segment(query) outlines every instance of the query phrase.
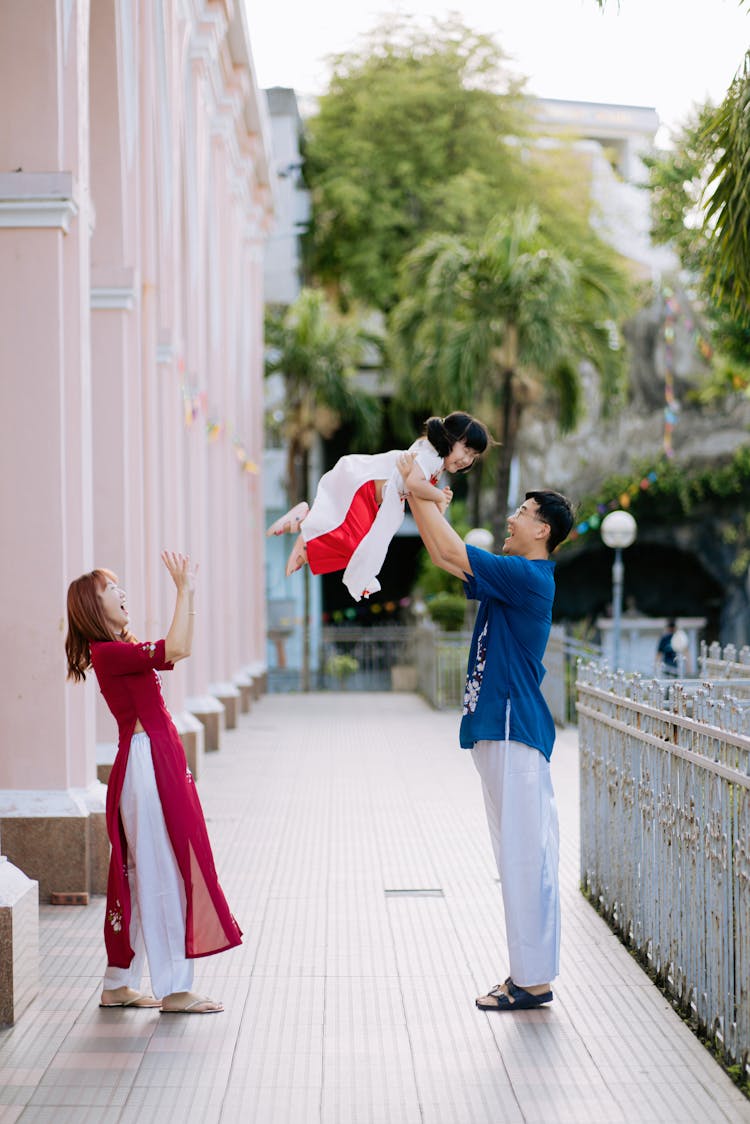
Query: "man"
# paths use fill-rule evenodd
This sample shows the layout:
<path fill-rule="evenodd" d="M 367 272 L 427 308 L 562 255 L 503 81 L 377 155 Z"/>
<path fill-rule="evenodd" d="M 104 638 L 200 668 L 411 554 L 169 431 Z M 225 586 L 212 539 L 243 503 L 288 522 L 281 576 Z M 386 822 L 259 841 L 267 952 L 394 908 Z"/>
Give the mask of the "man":
<path fill-rule="evenodd" d="M 676 620 L 670 617 L 666 624 L 666 629 L 658 643 L 655 662 L 655 675 L 675 678 L 679 677 L 679 663 L 678 654 L 673 645 L 676 632 Z"/>
<path fill-rule="evenodd" d="M 555 491 L 532 491 L 510 518 L 501 557 L 465 544 L 432 504 L 410 497 L 410 507 L 427 550 L 434 564 L 463 580 L 467 597 L 480 601 L 469 658 L 460 739 L 461 746 L 470 749 L 481 780 L 490 833 L 502 887 L 511 975 L 475 1002 L 482 1011 L 513 1011 L 538 1007 L 553 1000 L 551 984 L 559 969 L 560 919 L 558 876 L 558 823 L 549 763 L 555 736 L 555 725 L 539 688 L 545 671 L 542 662 L 551 624 L 555 564 L 549 556 L 568 535 L 575 521 L 569 500 Z M 402 471 L 409 465 L 407 454 L 398 463 Z"/>

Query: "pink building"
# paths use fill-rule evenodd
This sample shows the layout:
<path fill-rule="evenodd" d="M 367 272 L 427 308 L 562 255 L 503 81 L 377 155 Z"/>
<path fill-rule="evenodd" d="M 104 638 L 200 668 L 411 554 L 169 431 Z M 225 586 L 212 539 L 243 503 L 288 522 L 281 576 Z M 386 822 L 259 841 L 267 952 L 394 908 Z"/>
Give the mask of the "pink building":
<path fill-rule="evenodd" d="M 12 1020 L 34 994 L 37 881 L 42 901 L 52 893 L 104 892 L 108 848 L 103 815 L 107 758 L 112 756 L 116 731 L 92 681 L 80 688 L 66 683 L 63 647 L 65 596 L 69 580 L 97 565 L 114 569 L 127 589 L 133 632 L 146 638 L 164 634 L 172 602 L 158 554 L 163 547 L 188 551 L 201 565 L 195 655 L 167 678 L 167 703 L 177 718 L 198 780 L 203 749 L 219 749 L 222 727 L 233 723 L 262 683 L 266 640 L 261 483 L 263 247 L 275 204 L 266 104 L 257 88 L 242 4 L 234 0 L 32 0 L 1 5 L 0 22 L 0 366 L 3 655 L 0 725 L 0 1022 Z"/>

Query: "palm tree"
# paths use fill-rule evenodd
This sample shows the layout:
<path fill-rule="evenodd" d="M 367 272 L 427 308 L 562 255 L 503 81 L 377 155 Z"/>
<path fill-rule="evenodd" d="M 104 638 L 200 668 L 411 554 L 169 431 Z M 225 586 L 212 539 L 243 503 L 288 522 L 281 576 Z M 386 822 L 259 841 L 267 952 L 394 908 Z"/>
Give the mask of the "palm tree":
<path fill-rule="evenodd" d="M 733 315 L 737 317 L 743 329 L 750 323 L 750 188 L 749 184 L 750 160 L 750 51 L 746 51 L 743 61 L 722 102 L 709 117 L 704 130 L 702 140 L 713 166 L 707 185 L 703 226 L 715 252 L 706 272 L 715 299 L 720 303 L 725 302 Z M 601 9 L 606 8 L 607 0 L 595 0 Z M 740 5 L 748 6 L 748 0 L 738 0 Z"/>
<path fill-rule="evenodd" d="M 265 320 L 266 376 L 281 372 L 284 379 L 285 396 L 281 431 L 287 443 L 287 487 L 290 504 L 309 497 L 309 454 L 317 438 L 330 436 L 345 423 L 351 425 L 353 436 L 369 446 L 379 431 L 380 402 L 356 386 L 355 376 L 366 348 L 377 344 L 375 338 L 351 322 L 336 316 L 320 290 L 304 288 L 293 303 L 285 309 L 269 310 Z M 309 666 L 309 615 L 310 603 L 309 570 L 305 567 L 304 584 L 302 689 L 307 691 L 310 685 Z"/>
<path fill-rule="evenodd" d="M 266 355 L 265 369 L 267 377 L 277 372 L 283 374 L 285 394 L 281 430 L 287 445 L 287 487 L 290 504 L 308 497 L 309 453 L 318 437 L 331 437 L 345 422 L 351 426 L 354 437 L 369 446 L 380 425 L 380 406 L 378 400 L 357 386 L 355 378 L 366 348 L 377 344 L 375 337 L 351 321 L 337 316 L 320 290 L 305 287 L 289 307 L 268 310 L 265 327 Z"/>
<path fill-rule="evenodd" d="M 709 119 L 704 130 L 704 141 L 713 155 L 713 169 L 708 182 L 704 227 L 714 250 L 712 276 L 715 296 L 725 295 L 733 313 L 739 314 L 745 324 L 750 317 L 750 50 L 724 99 Z"/>
<path fill-rule="evenodd" d="M 495 436 L 501 441 L 495 485 L 493 531 L 499 540 L 506 519 L 511 465 L 524 410 L 542 395 L 555 400 L 561 430 L 571 429 L 581 411 L 580 366 L 586 360 L 600 373 L 606 397 L 619 385 L 623 362 L 613 325 L 628 290 L 627 280 L 607 249 L 590 238 L 575 259 L 555 247 L 544 232 L 537 212 L 530 210 L 496 220 L 478 244 L 441 234 L 425 241 L 406 258 L 403 279 L 406 296 L 395 308 L 391 321 L 395 357 L 401 368 L 401 394 L 431 410 L 467 409 L 479 414 L 482 402 L 488 403 L 496 416 Z"/>

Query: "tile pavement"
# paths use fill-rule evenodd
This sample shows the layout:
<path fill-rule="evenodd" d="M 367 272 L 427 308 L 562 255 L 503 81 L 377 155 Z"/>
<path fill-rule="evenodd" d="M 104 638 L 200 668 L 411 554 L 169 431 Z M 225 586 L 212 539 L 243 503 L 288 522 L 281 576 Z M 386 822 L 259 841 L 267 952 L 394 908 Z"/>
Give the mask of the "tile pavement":
<path fill-rule="evenodd" d="M 512 1016 L 481 1014 L 472 1000 L 506 974 L 501 902 L 476 774 L 469 756 L 456 748 L 457 715 L 434 712 L 411 694 L 267 695 L 229 734 L 220 753 L 209 756 L 199 785 L 224 889 L 246 935 L 242 948 L 198 963 L 196 987 L 223 1000 L 227 1011 L 219 1016 L 167 1017 L 153 1011 L 103 1011 L 97 1006 L 101 975 L 103 899 L 86 908 L 43 906 L 41 925 L 43 988 L 16 1027 L 0 1031 L 0 1121 L 146 1124 L 466 1124 L 750 1121 L 750 1106 L 577 891 L 577 731 L 560 730 L 553 765 L 562 829 L 563 964 L 551 1008 Z"/>

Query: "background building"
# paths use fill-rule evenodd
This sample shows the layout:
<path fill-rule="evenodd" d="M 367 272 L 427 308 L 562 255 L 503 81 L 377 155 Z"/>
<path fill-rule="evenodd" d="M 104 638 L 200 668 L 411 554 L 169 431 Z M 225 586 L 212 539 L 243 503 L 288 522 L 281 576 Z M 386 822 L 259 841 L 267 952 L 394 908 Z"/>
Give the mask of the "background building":
<path fill-rule="evenodd" d="M 288 306 L 295 301 L 303 285 L 301 240 L 310 218 L 310 197 L 302 178 L 302 145 L 304 128 L 295 91 L 287 88 L 273 88 L 265 91 L 270 119 L 274 165 L 278 183 L 277 207 L 274 224 L 269 236 L 264 266 L 266 304 Z M 286 535 L 268 539 L 266 546 L 266 587 L 268 622 L 267 656 L 270 689 L 298 688 L 303 659 L 304 580 L 309 582 L 310 606 L 309 658 L 311 673 L 317 671 L 320 644 L 321 580 L 308 572 L 287 579 L 285 572 L 286 561 L 294 539 Z M 266 445 L 263 458 L 264 516 L 266 527 L 288 509 L 287 452 L 284 437 L 285 388 L 283 375 L 277 373 L 266 379 Z M 312 451 L 312 468 L 309 485 L 312 493 L 322 472 L 320 443 Z"/>

